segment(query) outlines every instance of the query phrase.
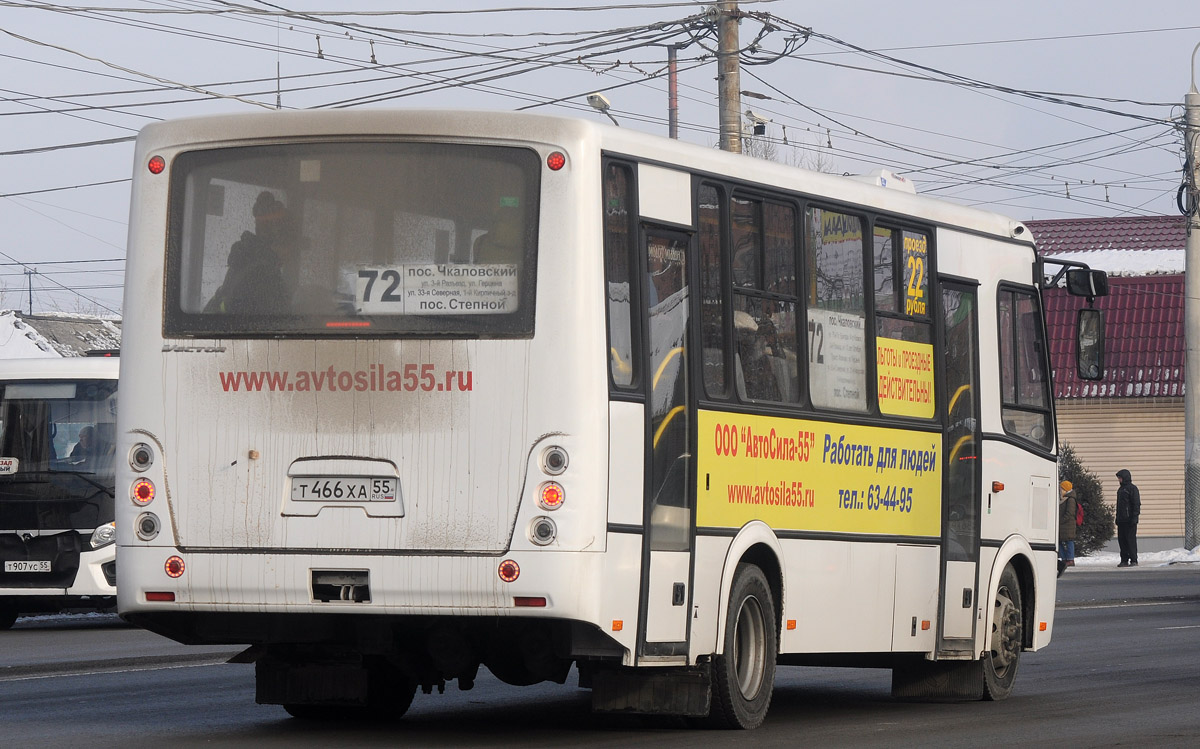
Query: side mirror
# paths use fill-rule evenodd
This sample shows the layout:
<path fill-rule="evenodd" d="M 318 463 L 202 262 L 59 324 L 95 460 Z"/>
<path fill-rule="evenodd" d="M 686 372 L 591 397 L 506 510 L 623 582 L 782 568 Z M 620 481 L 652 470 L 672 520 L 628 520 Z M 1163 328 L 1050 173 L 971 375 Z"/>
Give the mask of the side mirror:
<path fill-rule="evenodd" d="M 1073 296 L 1081 296 L 1091 298 L 1107 296 L 1108 292 L 1108 282 L 1107 275 L 1104 271 L 1087 269 L 1067 269 L 1066 274 L 1066 286 L 1069 294 Z"/>
<path fill-rule="evenodd" d="M 1077 338 L 1076 355 L 1078 376 L 1084 380 L 1099 380 L 1103 378 L 1104 368 L 1105 345 L 1103 315 L 1101 310 L 1092 308 L 1079 309 L 1077 320 Z"/>

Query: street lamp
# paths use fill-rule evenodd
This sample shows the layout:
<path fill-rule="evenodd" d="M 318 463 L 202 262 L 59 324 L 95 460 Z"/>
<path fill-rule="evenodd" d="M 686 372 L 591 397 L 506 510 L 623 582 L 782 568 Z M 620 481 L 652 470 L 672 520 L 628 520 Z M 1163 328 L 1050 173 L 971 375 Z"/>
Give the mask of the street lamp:
<path fill-rule="evenodd" d="M 606 115 L 615 125 L 619 127 L 619 123 L 610 112 L 611 105 L 608 99 L 603 95 L 599 93 L 592 93 L 587 96 L 587 101 L 589 105 L 598 111 Z"/>

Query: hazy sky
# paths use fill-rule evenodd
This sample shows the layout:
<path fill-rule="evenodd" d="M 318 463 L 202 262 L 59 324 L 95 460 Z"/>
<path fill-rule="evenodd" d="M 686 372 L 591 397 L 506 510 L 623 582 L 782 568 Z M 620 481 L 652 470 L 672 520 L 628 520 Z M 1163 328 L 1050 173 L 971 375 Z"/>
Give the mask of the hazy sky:
<path fill-rule="evenodd" d="M 604 90 L 621 125 L 666 135 L 666 46 L 679 43 L 681 138 L 709 147 L 717 142 L 715 37 L 705 31 L 704 4 L 687 2 L 438 0 L 434 2 L 134 0 L 68 6 L 28 0 L 0 0 L 0 133 L 0 307 L 28 308 L 26 264 L 33 269 L 33 311 L 119 311 L 133 147 L 129 139 L 144 125 L 159 119 L 276 107 L 290 108 L 351 107 L 436 107 L 520 109 L 605 120 L 585 104 L 586 93 Z M 1180 104 L 1191 83 L 1190 56 L 1200 37 L 1200 14 L 1188 0 L 1136 4 L 1117 1 L 896 2 L 741 2 L 743 46 L 742 90 L 770 98 L 745 98 L 742 105 L 771 120 L 765 139 L 777 159 L 840 173 L 884 168 L 910 176 L 920 192 L 1026 219 L 1173 214 L 1181 172 Z"/>

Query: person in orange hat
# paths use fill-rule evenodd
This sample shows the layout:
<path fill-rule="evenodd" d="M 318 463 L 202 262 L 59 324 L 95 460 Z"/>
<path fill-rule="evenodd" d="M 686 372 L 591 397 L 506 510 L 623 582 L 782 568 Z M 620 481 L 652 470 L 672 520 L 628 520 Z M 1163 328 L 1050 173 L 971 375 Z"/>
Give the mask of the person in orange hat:
<path fill-rule="evenodd" d="M 1067 568 L 1075 565 L 1075 544 L 1077 525 L 1077 503 L 1071 481 L 1064 480 L 1060 484 L 1059 515 L 1059 551 L 1058 576 Z"/>

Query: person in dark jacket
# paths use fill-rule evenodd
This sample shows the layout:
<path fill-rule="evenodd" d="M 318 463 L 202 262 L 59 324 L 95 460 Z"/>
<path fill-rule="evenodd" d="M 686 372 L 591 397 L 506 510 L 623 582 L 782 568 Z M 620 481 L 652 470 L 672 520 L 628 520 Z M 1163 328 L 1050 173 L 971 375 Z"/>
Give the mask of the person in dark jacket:
<path fill-rule="evenodd" d="M 1139 489 L 1132 483 L 1130 471 L 1122 468 L 1116 475 L 1120 483 L 1117 495 L 1115 517 L 1121 560 L 1117 567 L 1129 567 L 1138 565 L 1136 535 L 1141 505 Z"/>
<path fill-rule="evenodd" d="M 207 313 L 242 314 L 279 314 L 290 310 L 292 301 L 289 286 L 285 282 L 285 266 L 291 259 L 291 239 L 288 235 L 289 219 L 285 206 L 269 191 L 261 191 L 252 208 L 255 221 L 255 232 L 245 231 L 232 246 L 227 259 L 227 271 L 223 282 L 203 309 Z"/>
<path fill-rule="evenodd" d="M 1058 574 L 1061 575 L 1065 568 L 1075 565 L 1075 542 L 1077 530 L 1077 502 L 1071 481 L 1064 480 L 1060 484 L 1059 517 L 1059 553 Z"/>

